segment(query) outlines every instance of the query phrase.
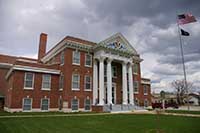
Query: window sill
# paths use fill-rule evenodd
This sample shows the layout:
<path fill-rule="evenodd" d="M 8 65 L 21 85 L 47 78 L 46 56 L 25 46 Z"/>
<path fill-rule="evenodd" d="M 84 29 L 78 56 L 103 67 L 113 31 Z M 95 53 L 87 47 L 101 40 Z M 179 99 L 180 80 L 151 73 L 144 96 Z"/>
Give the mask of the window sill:
<path fill-rule="evenodd" d="M 72 88 L 72 91 L 80 91 L 80 89 L 78 88 L 79 89 L 75 88 Z"/>
<path fill-rule="evenodd" d="M 63 91 L 63 89 L 59 89 L 59 91 Z"/>
<path fill-rule="evenodd" d="M 143 94 L 146 96 L 149 94 L 145 93 Z"/>
<path fill-rule="evenodd" d="M 134 94 L 139 94 L 139 92 L 134 92 Z"/>
<path fill-rule="evenodd" d="M 138 73 L 133 73 L 134 75 L 138 75 Z"/>
<path fill-rule="evenodd" d="M 35 88 L 31 88 L 25 87 L 24 90 L 33 90 Z"/>
<path fill-rule="evenodd" d="M 72 65 L 80 66 L 80 62 L 79 64 L 75 63 L 72 63 Z"/>
<path fill-rule="evenodd" d="M 92 65 L 85 65 L 85 67 L 93 68 L 92 67 Z"/>
<path fill-rule="evenodd" d="M 84 89 L 84 91 L 89 92 L 93 91 L 90 89 Z"/>

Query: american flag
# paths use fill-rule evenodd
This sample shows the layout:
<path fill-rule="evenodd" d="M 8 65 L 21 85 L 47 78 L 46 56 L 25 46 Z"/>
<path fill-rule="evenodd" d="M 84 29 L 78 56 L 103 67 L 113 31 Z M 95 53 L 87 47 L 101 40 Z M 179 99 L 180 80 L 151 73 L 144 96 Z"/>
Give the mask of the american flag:
<path fill-rule="evenodd" d="M 188 24 L 189 23 L 196 22 L 197 21 L 195 17 L 190 13 L 188 13 L 184 14 L 178 15 L 178 24 L 181 25 Z"/>

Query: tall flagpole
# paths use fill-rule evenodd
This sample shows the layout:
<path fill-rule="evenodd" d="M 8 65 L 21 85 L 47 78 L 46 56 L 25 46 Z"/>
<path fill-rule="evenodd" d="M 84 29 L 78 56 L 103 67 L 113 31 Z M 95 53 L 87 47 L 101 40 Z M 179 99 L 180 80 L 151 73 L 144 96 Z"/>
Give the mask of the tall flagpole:
<path fill-rule="evenodd" d="M 182 41 L 183 43 L 182 39 L 180 31 L 181 31 L 180 28 L 179 24 L 178 23 L 178 14 L 177 17 L 177 25 L 179 37 L 180 45 L 181 54 L 182 60 L 183 69 L 184 75 L 184 84 L 186 88 L 185 87 L 186 91 L 186 96 L 187 94 L 186 98 L 187 96 L 187 102 L 188 110 L 190 110 L 189 103 L 189 99 L 188 95 L 189 97 L 188 92 L 189 94 L 187 83 L 187 79 L 185 67 L 185 62 L 183 50 Z"/>

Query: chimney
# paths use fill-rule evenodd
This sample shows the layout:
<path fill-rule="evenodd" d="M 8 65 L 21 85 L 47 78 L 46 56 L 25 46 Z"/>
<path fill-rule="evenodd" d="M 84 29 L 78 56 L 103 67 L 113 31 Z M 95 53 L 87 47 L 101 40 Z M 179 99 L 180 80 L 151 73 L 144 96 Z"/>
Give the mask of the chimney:
<path fill-rule="evenodd" d="M 43 58 L 46 53 L 46 48 L 47 38 L 47 34 L 43 33 L 41 33 L 40 36 L 39 46 L 38 55 L 38 59 L 39 61 Z"/>

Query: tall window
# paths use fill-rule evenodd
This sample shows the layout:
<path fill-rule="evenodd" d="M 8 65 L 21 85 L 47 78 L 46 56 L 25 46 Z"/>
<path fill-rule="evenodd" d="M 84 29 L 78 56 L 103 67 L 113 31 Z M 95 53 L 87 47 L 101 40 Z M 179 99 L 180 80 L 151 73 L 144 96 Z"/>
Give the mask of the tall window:
<path fill-rule="evenodd" d="M 85 110 L 90 110 L 91 108 L 91 100 L 89 99 L 85 99 Z"/>
<path fill-rule="evenodd" d="M 112 77 L 117 77 L 117 66 L 112 66 Z"/>
<path fill-rule="evenodd" d="M 73 64 L 81 65 L 80 64 L 80 52 L 78 51 L 73 51 Z"/>
<path fill-rule="evenodd" d="M 79 105 L 78 104 L 78 99 L 72 99 L 71 104 L 72 111 L 73 110 L 78 110 L 79 106 L 78 108 Z"/>
<path fill-rule="evenodd" d="M 148 90 L 146 85 L 143 85 L 144 96 L 145 95 L 149 94 L 148 93 Z"/>
<path fill-rule="evenodd" d="M 64 63 L 65 58 L 64 57 L 64 51 L 63 51 L 60 56 L 60 64 L 63 65 Z"/>
<path fill-rule="evenodd" d="M 30 111 L 32 108 L 32 99 L 30 98 L 24 98 L 23 101 L 23 110 L 26 111 Z"/>
<path fill-rule="evenodd" d="M 51 84 L 51 75 L 47 74 L 43 74 L 42 85 L 42 90 L 50 90 Z"/>
<path fill-rule="evenodd" d="M 139 92 L 138 88 L 139 90 L 139 86 L 138 81 L 134 81 L 134 93 L 138 93 Z"/>
<path fill-rule="evenodd" d="M 90 54 L 86 54 L 85 57 L 85 66 L 87 66 L 91 67 L 92 65 L 92 55 Z"/>
<path fill-rule="evenodd" d="M 48 110 L 49 108 L 49 99 L 47 98 L 43 98 L 41 101 L 41 110 Z"/>
<path fill-rule="evenodd" d="M 33 89 L 34 79 L 34 74 L 32 73 L 27 72 L 26 74 L 25 72 L 24 86 L 25 89 Z"/>
<path fill-rule="evenodd" d="M 134 62 L 133 70 L 134 74 L 138 74 L 138 64 L 135 64 Z"/>
<path fill-rule="evenodd" d="M 72 90 L 79 90 L 80 88 L 80 75 L 78 74 L 73 74 L 72 77 Z"/>
<path fill-rule="evenodd" d="M 59 90 L 63 90 L 64 86 L 64 77 L 61 73 L 59 81 Z"/>
<path fill-rule="evenodd" d="M 136 97 L 135 100 L 136 101 L 134 101 L 136 106 L 139 106 L 139 101 Z"/>
<path fill-rule="evenodd" d="M 91 82 L 91 76 L 86 75 L 85 78 L 85 90 L 91 90 L 91 84 L 92 80 Z"/>

